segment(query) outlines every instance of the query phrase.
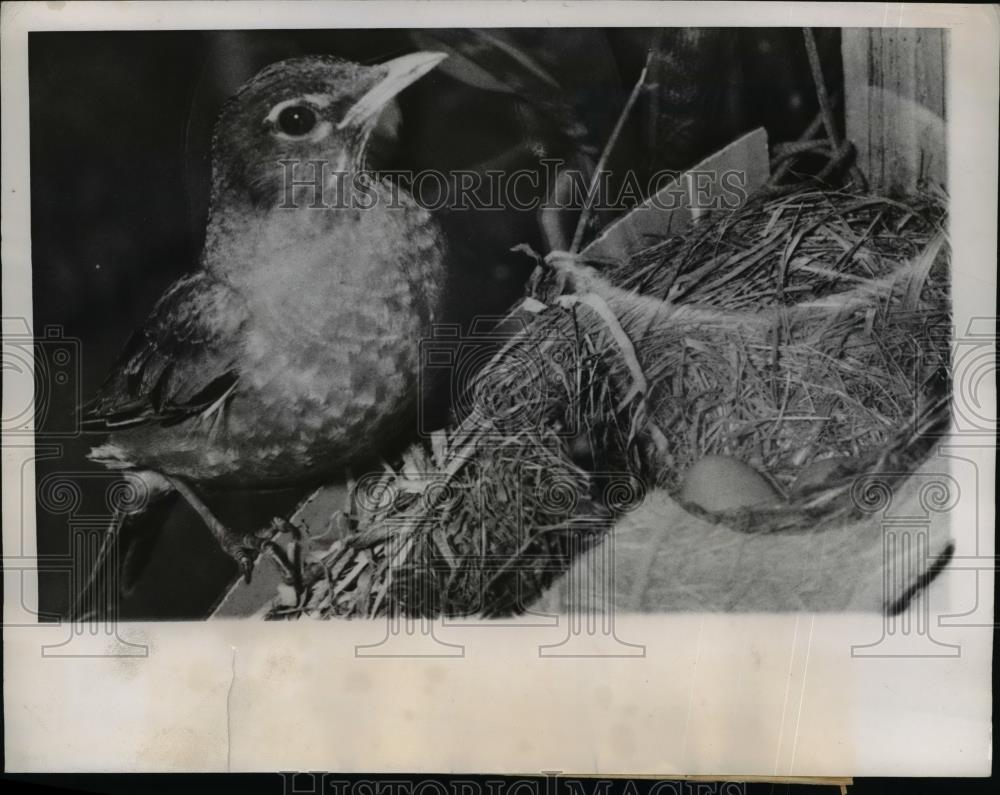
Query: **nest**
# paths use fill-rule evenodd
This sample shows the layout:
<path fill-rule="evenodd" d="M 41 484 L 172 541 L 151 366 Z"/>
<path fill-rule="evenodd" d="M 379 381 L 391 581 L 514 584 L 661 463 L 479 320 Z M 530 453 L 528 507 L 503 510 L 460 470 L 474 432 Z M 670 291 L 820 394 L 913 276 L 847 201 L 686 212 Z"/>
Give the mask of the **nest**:
<path fill-rule="evenodd" d="M 469 359 L 479 364 L 471 386 L 457 397 L 455 423 L 409 451 L 400 464 L 353 482 L 341 539 L 306 553 L 302 589 L 276 598 L 269 616 L 506 615 L 526 610 L 583 549 L 600 541 L 617 517 L 641 504 L 646 489 L 663 488 L 679 498 L 684 472 L 705 454 L 725 454 L 746 462 L 768 478 L 784 499 L 775 505 L 710 514 L 694 504 L 684 507 L 745 532 L 816 531 L 859 515 L 852 485 L 859 473 L 890 467 L 912 472 L 947 422 L 950 326 L 945 197 L 932 191 L 904 200 L 834 191 L 802 190 L 778 197 L 759 196 L 735 211 L 716 214 L 619 262 L 589 262 L 578 256 L 540 260 L 530 297 L 517 306 L 496 336 L 464 342 Z M 839 462 L 820 483 L 796 489 L 796 477 L 809 463 L 829 458 Z"/>

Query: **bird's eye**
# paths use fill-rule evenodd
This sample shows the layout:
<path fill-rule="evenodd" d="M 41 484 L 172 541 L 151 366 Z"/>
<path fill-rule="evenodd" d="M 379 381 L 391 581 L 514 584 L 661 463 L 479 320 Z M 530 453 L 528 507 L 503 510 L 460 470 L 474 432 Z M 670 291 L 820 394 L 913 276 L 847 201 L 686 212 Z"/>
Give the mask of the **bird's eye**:
<path fill-rule="evenodd" d="M 277 125 L 280 130 L 289 136 L 298 137 L 308 134 L 316 127 L 317 117 L 314 111 L 305 105 L 294 105 L 284 108 L 277 117 Z"/>

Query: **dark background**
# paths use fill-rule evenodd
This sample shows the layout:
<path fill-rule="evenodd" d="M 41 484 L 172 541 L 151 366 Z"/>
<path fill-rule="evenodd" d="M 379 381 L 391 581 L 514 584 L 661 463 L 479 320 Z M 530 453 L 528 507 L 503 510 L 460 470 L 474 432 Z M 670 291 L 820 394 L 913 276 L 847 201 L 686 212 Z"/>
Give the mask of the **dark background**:
<path fill-rule="evenodd" d="M 49 398 L 37 416 L 38 551 L 41 559 L 40 596 L 44 619 L 66 615 L 74 587 L 70 572 L 79 539 L 99 536 L 109 516 L 104 495 L 115 478 L 84 460 L 87 450 L 101 438 L 72 435 L 76 403 L 92 395 L 126 340 L 170 283 L 196 266 L 207 212 L 212 124 L 222 101 L 264 65 L 293 55 L 323 53 L 369 63 L 446 42 L 482 70 L 438 69 L 409 89 L 400 100 L 403 121 L 401 143 L 386 156 L 394 167 L 443 169 L 535 166 L 539 155 L 571 157 L 578 142 L 567 139 L 553 106 L 574 113 L 598 154 L 636 80 L 652 41 L 660 50 L 658 94 L 634 113 L 613 158 L 616 169 L 685 168 L 749 128 L 764 124 L 772 142 L 796 139 L 817 111 L 800 29 L 674 31 L 570 29 L 491 31 L 537 59 L 559 84 L 548 96 L 525 98 L 541 89 L 473 32 L 396 30 L 31 33 L 29 41 L 32 252 L 35 329 L 51 326 L 71 341 L 76 363 L 66 384 L 41 384 Z M 235 575 L 235 567 L 188 508 L 177 505 L 135 595 L 120 605 L 120 618 L 203 618 Z M 444 217 L 451 240 L 472 276 L 469 299 L 499 311 L 520 293 L 527 265 L 508 250 L 523 241 L 542 251 L 544 245 L 534 213 L 494 212 Z M 216 495 L 209 501 L 223 520 L 249 531 L 293 506 L 298 493 Z M 838 30 L 819 31 L 820 47 L 833 91 L 840 76 Z M 68 483 L 79 497 L 63 503 L 53 497 Z"/>

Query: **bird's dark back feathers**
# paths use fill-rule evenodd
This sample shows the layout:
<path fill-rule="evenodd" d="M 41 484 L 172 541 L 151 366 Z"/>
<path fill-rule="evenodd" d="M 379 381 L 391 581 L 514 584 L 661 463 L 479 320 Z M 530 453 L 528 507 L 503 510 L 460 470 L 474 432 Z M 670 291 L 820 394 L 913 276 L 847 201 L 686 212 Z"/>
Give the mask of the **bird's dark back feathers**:
<path fill-rule="evenodd" d="M 144 326 L 133 334 L 96 396 L 84 407 L 83 430 L 104 431 L 153 423 L 170 424 L 204 411 L 237 383 L 236 351 L 232 343 L 245 320 L 245 310 L 240 299 L 227 287 L 203 271 L 183 278 L 174 284 L 159 301 Z"/>

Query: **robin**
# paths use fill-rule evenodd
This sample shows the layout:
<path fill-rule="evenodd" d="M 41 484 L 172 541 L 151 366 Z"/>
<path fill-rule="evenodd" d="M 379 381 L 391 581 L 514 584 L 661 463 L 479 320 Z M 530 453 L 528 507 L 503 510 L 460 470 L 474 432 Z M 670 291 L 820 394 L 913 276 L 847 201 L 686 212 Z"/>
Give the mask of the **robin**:
<path fill-rule="evenodd" d="M 438 224 L 404 190 L 382 181 L 358 182 L 378 120 L 394 97 L 445 59 L 445 54 L 418 51 L 372 67 L 329 57 L 294 58 L 266 67 L 229 99 L 221 111 L 213 139 L 212 186 L 206 239 L 198 268 L 166 290 L 142 328 L 134 334 L 84 413 L 84 428 L 110 434 L 88 457 L 108 468 L 124 471 L 143 494 L 145 506 L 167 494 L 179 494 L 195 509 L 248 579 L 261 545 L 259 534 L 238 533 L 218 520 L 199 495 L 202 489 L 281 487 L 321 479 L 378 452 L 384 444 L 411 429 L 419 388 L 419 343 L 440 315 L 445 291 L 445 248 Z M 118 545 L 127 546 L 122 530 L 125 517 L 119 512 L 108 531 L 98 564 Z M 319 185 L 289 167 L 322 167 Z"/>

